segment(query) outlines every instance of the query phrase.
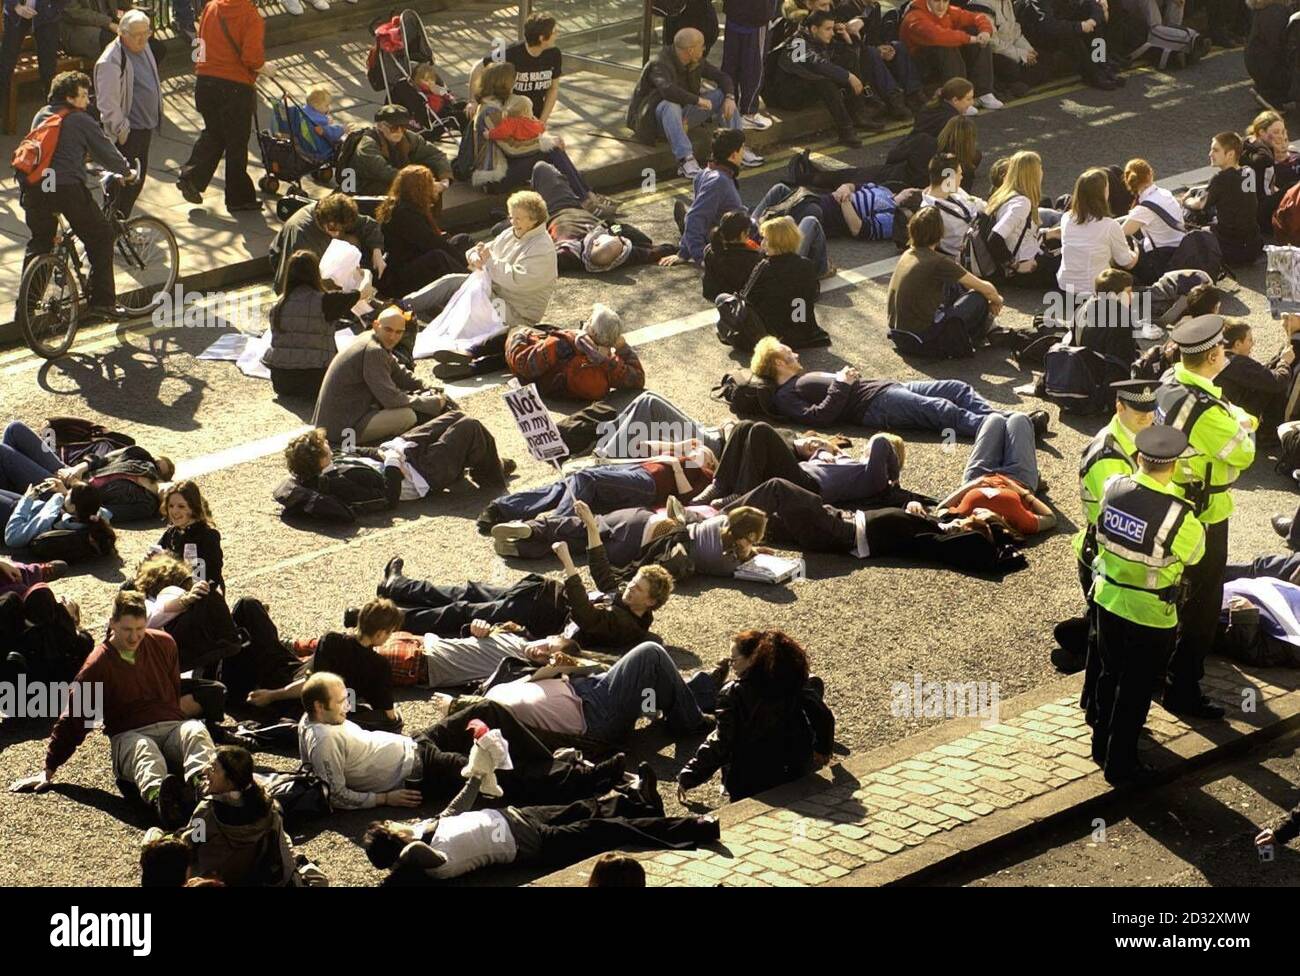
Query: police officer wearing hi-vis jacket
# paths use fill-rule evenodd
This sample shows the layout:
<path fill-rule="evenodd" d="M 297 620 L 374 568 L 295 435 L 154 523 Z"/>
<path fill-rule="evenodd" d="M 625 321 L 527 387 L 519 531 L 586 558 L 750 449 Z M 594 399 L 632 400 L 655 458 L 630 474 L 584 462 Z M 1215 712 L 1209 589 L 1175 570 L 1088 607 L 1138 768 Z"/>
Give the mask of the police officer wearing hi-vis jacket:
<path fill-rule="evenodd" d="M 1188 601 L 1166 677 L 1163 704 L 1172 713 L 1208 719 L 1223 718 L 1224 708 L 1204 695 L 1200 687 L 1205 658 L 1214 640 L 1223 594 L 1222 578 L 1228 551 L 1228 520 L 1235 506 L 1229 488 L 1254 461 L 1257 419 L 1224 399 L 1222 391 L 1213 381 L 1226 362 L 1222 339 L 1224 321 L 1220 315 L 1203 315 L 1189 319 L 1170 333 L 1182 354 L 1171 381 L 1158 391 L 1156 421 L 1186 433 L 1190 444 L 1190 456 L 1179 463 L 1175 478 L 1206 531 L 1206 556 L 1188 575 Z"/>
<path fill-rule="evenodd" d="M 1174 642 L 1184 569 L 1196 565 L 1204 555 L 1206 534 L 1191 505 L 1172 483 L 1178 460 L 1188 448 L 1188 439 L 1180 430 L 1153 424 L 1136 435 L 1137 472 L 1112 476 L 1105 485 L 1096 529 L 1097 553 L 1092 565 L 1098 656 L 1101 664 L 1095 691 L 1092 755 L 1112 786 L 1142 781 L 1151 771 L 1138 761 L 1137 742 L 1149 709 L 1151 697 Z"/>
<path fill-rule="evenodd" d="M 1156 406 L 1157 385 L 1151 380 L 1124 380 L 1109 384 L 1115 395 L 1115 414 L 1107 425 L 1098 432 L 1082 453 L 1079 471 L 1080 485 L 1079 490 L 1085 524 L 1073 539 L 1081 587 L 1088 602 L 1085 678 L 1080 705 L 1085 711 L 1090 725 L 1095 723 L 1095 688 L 1100 669 L 1100 661 L 1096 651 L 1096 623 L 1091 599 L 1092 581 L 1092 562 L 1096 554 L 1096 533 L 1104 487 L 1108 480 L 1117 475 L 1131 475 L 1137 470 L 1135 436 L 1151 424 Z"/>

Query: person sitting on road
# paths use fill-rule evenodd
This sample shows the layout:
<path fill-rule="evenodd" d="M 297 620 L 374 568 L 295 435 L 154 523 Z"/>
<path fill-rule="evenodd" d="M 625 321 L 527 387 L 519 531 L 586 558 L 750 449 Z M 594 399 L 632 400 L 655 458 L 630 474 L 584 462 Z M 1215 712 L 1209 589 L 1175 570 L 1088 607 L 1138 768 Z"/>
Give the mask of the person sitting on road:
<path fill-rule="evenodd" d="M 1258 195 L 1253 179 L 1244 178 L 1241 163 L 1243 143 L 1238 133 L 1226 131 L 1213 136 L 1210 153 L 1211 165 L 1218 170 L 1205 188 L 1191 191 L 1180 200 L 1184 208 L 1213 215 L 1212 227 L 1219 241 L 1224 264 L 1231 266 L 1249 265 L 1258 259 L 1263 250 L 1258 215 Z"/>
<path fill-rule="evenodd" d="M 344 451 L 333 452 L 323 429 L 319 428 L 300 435 L 289 442 L 283 454 L 291 477 L 276 489 L 274 496 L 285 508 L 285 514 L 352 523 L 360 512 L 394 509 L 400 501 L 416 500 L 447 489 L 460 482 L 467 471 L 479 487 L 503 488 L 517 467 L 514 459 L 500 459 L 494 439 L 481 422 L 456 410 L 449 410 L 375 447 L 356 446 Z"/>
<path fill-rule="evenodd" d="M 372 331 L 358 337 L 332 360 L 323 380 L 311 424 L 325 429 L 331 444 L 341 445 L 349 434 L 352 445 L 377 443 L 408 431 L 418 423 L 418 415 L 437 416 L 447 408 L 447 398 L 443 393 L 429 388 L 397 360 L 392 351 L 402 340 L 407 328 L 407 316 L 394 305 L 381 310 L 374 320 Z"/>
<path fill-rule="evenodd" d="M 21 181 L 19 200 L 31 236 L 24 252 L 24 267 L 38 256 L 52 253 L 61 215 L 84 248 L 89 264 L 89 290 L 86 307 L 78 315 L 82 325 L 97 319 L 121 320 L 126 311 L 117 304 L 112 227 L 85 184 L 87 157 L 128 183 L 137 178 L 130 163 L 118 150 L 89 111 L 91 80 L 85 73 L 70 71 L 56 74 L 49 88 L 49 103 L 36 113 L 32 121 L 33 131 L 58 111 L 64 114 L 58 138 L 44 175 L 38 174 L 35 182 Z"/>
<path fill-rule="evenodd" d="M 614 390 L 626 389 L 639 390 L 645 386 L 644 369 L 636 352 L 626 341 L 621 316 L 598 301 L 579 331 L 565 330 L 546 331 L 526 328 L 511 332 L 505 351 L 506 366 L 521 383 L 535 383 L 542 395 L 592 401 L 601 400 Z"/>
<path fill-rule="evenodd" d="M 385 195 L 402 168 L 409 165 L 425 166 L 439 181 L 450 181 L 452 168 L 445 155 L 433 144 L 409 128 L 411 113 L 401 105 L 387 104 L 377 109 L 374 125 L 357 141 L 352 161 L 339 173 L 340 185 L 345 185 L 350 174 L 356 182 L 349 192 L 361 195 Z"/>
<path fill-rule="evenodd" d="M 365 730 L 347 718 L 349 694 L 341 676 L 320 670 L 304 682 L 300 695 L 304 714 L 297 725 L 300 760 L 329 785 L 332 808 L 340 811 L 388 806 L 413 808 L 428 800 L 444 802 L 458 791 L 475 737 L 471 724 L 475 719 L 501 733 L 509 744 L 512 769 L 496 769 L 496 778 L 507 802 L 564 803 L 599 794 L 623 781 L 625 760 L 621 753 L 593 767 L 568 753 L 554 754 L 503 706 L 484 700 L 454 713 L 412 737 L 381 730 Z"/>
<path fill-rule="evenodd" d="M 1295 316 L 1286 316 L 1284 320 L 1287 341 L 1284 348 L 1266 365 L 1250 356 L 1254 346 L 1253 329 L 1247 320 L 1235 318 L 1225 318 L 1223 339 L 1228 362 L 1215 378 L 1215 382 L 1223 391 L 1223 397 L 1260 420 L 1256 441 L 1275 438 L 1274 431 L 1284 419 L 1293 381 L 1296 355 L 1295 330 L 1300 327 L 1300 320 Z"/>
<path fill-rule="evenodd" d="M 1043 171 L 1041 157 L 1033 151 L 1019 151 L 1006 159 L 1001 176 L 997 162 L 989 170 L 994 189 L 987 202 L 987 211 L 994 219 L 988 240 L 990 252 L 1005 270 L 1003 275 L 1007 285 L 1025 288 L 1051 288 L 1055 286 L 1060 256 L 1044 248 L 1039 233 L 1039 227 L 1060 222 L 1060 212 L 1041 207 Z"/>
<path fill-rule="evenodd" d="M 1068 310 L 1076 295 L 1078 300 L 1093 293 L 1094 283 L 1099 273 L 1112 266 L 1127 270 L 1136 266 L 1138 255 L 1129 244 L 1121 224 L 1111 214 L 1108 170 L 1093 166 L 1077 178 L 1070 199 L 1070 207 L 1063 215 L 1059 225 L 1044 232 L 1044 237 L 1059 239 L 1061 247 L 1061 261 L 1057 276 L 1057 285 L 1066 296 Z"/>
<path fill-rule="evenodd" d="M 183 480 L 170 485 L 162 492 L 161 513 L 169 525 L 153 548 L 157 551 L 165 551 L 193 566 L 197 578 L 207 580 L 215 590 L 224 590 L 224 556 L 221 544 L 221 534 L 217 529 L 208 503 L 194 480 Z"/>
<path fill-rule="evenodd" d="M 985 415 L 998 412 L 967 383 L 952 380 L 909 382 L 863 378 L 854 367 L 845 367 L 837 374 L 805 371 L 796 352 L 770 336 L 758 343 L 751 361 L 751 373 L 775 386 L 770 405 L 781 416 L 820 427 L 843 422 L 884 429 L 954 430 L 959 436 L 974 437 Z M 1047 430 L 1048 418 L 1046 411 L 1033 411 L 1029 416 L 1039 436 Z"/>
<path fill-rule="evenodd" d="M 698 265 L 702 262 L 709 232 L 719 223 L 723 215 L 743 207 L 739 192 L 738 175 L 745 148 L 745 133 L 737 129 L 720 129 L 713 134 L 711 145 L 711 160 L 705 169 L 697 170 L 693 178 L 693 195 L 691 203 L 683 211 L 679 200 L 677 210 L 682 216 L 678 222 L 683 235 L 677 253 L 663 258 L 659 262 L 665 267 L 690 261 Z"/>
<path fill-rule="evenodd" d="M 672 575 L 660 566 L 643 566 L 627 584 L 619 586 L 602 545 L 587 548 L 588 568 L 599 595 L 593 602 L 565 548 L 561 558 L 565 576 L 563 581 L 531 574 L 509 587 L 473 582 L 460 586 L 443 586 L 404 577 L 402 559 L 389 560 L 379 592 L 407 610 L 404 629 L 416 634 L 431 633 L 449 637 L 460 636 L 473 619 L 483 619 L 491 623 L 515 622 L 533 634 L 563 633 L 580 641 L 585 646 L 622 647 L 644 639 L 653 623 L 653 611 L 664 604 L 673 591 Z"/>
<path fill-rule="evenodd" d="M 1121 221 L 1125 236 L 1137 239 L 1139 258 L 1132 270 L 1135 278 L 1144 285 L 1152 284 L 1169 269 L 1170 259 L 1185 236 L 1183 208 L 1173 194 L 1155 183 L 1155 172 L 1147 160 L 1134 158 L 1126 163 L 1123 173 L 1124 182 L 1133 197 L 1134 203 L 1130 212 Z"/>
<path fill-rule="evenodd" d="M 217 878 L 227 886 L 296 887 L 303 883 L 296 864 L 292 842 L 286 833 L 279 805 L 269 798 L 254 776 L 254 760 L 249 751 L 239 746 L 225 745 L 218 748 L 203 773 L 203 796 L 181 838 L 190 849 L 193 858 L 192 875 Z"/>
<path fill-rule="evenodd" d="M 337 352 L 335 333 L 343 328 L 357 303 L 373 294 L 373 287 L 365 293 L 355 290 L 327 290 L 320 274 L 319 256 L 311 250 L 299 249 L 288 258 L 281 293 L 268 311 L 270 326 L 270 344 L 260 360 L 271 374 L 272 388 L 279 397 L 317 399 L 326 373 Z"/>
<path fill-rule="evenodd" d="M 1105 37 L 1110 19 L 1109 4 L 1100 0 L 1014 0 L 1015 14 L 1030 44 L 1041 54 L 1060 54 L 1069 60 L 1072 69 L 1078 71 L 1085 85 L 1105 91 L 1112 91 L 1125 85 L 1125 79 L 1118 73 L 1117 64 L 1109 49 L 1110 43 Z"/>
<path fill-rule="evenodd" d="M 761 247 L 753 235 L 753 224 L 747 211 L 741 208 L 725 212 L 710 233 L 703 257 L 704 272 L 702 282 L 703 298 L 713 302 L 720 293 L 738 294 L 749 280 L 754 268 L 762 259 Z"/>
<path fill-rule="evenodd" d="M 973 81 L 976 96 L 975 105 L 979 108 L 994 110 L 1002 108 L 1003 104 L 994 94 L 994 70 L 992 42 L 994 31 L 993 21 L 984 13 L 973 13 L 950 5 L 949 0 L 925 0 L 910 6 L 899 27 L 899 35 L 928 82 L 941 85 L 952 78 L 965 77 Z"/>
<path fill-rule="evenodd" d="M 992 321 L 1003 309 L 1003 299 L 993 284 L 967 271 L 961 264 L 939 251 L 945 229 L 943 218 L 936 206 L 921 207 L 908 223 L 909 247 L 900 257 L 890 280 L 887 296 L 888 325 L 890 330 L 920 335 L 929 333 L 937 322 L 957 320 L 973 347 L 982 344 L 991 327 Z"/>
<path fill-rule="evenodd" d="M 959 259 L 966 234 L 978 215 L 986 212 L 986 201 L 962 190 L 962 175 L 960 162 L 954 154 L 940 152 L 932 158 L 929 165 L 930 185 L 922 192 L 921 199 L 923 207 L 933 207 L 940 213 L 943 223 L 943 235 L 936 249 L 941 254 L 954 259 Z"/>
<path fill-rule="evenodd" d="M 730 657 L 721 662 L 720 675 L 724 679 L 728 668 L 734 676 L 719 690 L 715 710 L 717 726 L 678 775 L 678 798 L 685 804 L 689 791 L 707 782 L 721 768 L 723 787 L 733 802 L 801 777 L 828 764 L 834 739 L 835 719 L 823 701 L 824 689 L 822 679 L 810 676 L 806 651 L 792 638 L 780 630 L 747 630 L 734 635 Z"/>
<path fill-rule="evenodd" d="M 93 650 L 74 679 L 75 696 L 69 702 L 100 702 L 100 693 L 88 691 L 92 686 L 101 689 L 103 730 L 109 736 L 114 774 L 120 783 L 132 785 L 144 802 L 150 805 L 164 829 L 174 830 L 188 823 L 193 804 L 184 795 L 186 785 L 196 789 L 215 752 L 207 727 L 199 719 L 185 719 L 180 700 L 180 676 L 176 644 L 168 634 L 147 629 L 144 596 L 131 590 L 116 594 L 106 639 Z M 15 792 L 45 792 L 53 787 L 55 774 L 84 740 L 93 724 L 77 709 L 65 709 L 51 735 L 42 772 L 16 781 L 10 788 Z"/>
<path fill-rule="evenodd" d="M 713 118 L 719 129 L 714 138 L 723 130 L 741 131 L 742 117 L 737 108 L 733 80 L 704 58 L 704 36 L 695 28 L 684 28 L 644 68 L 634 90 L 628 110 L 626 122 L 639 141 L 652 146 L 660 136 L 666 138 L 677 160 L 679 175 L 693 179 L 700 171 L 689 136 L 690 125 Z M 736 165 L 759 166 L 764 158 L 744 147 L 743 138 L 736 151 L 740 154 Z M 701 83 L 706 80 L 716 87 L 706 93 L 701 91 Z M 731 156 L 730 152 L 724 157 L 713 154 L 714 161 Z"/>
<path fill-rule="evenodd" d="M 1242 165 L 1251 169 L 1255 175 L 1255 185 L 1258 201 L 1258 220 L 1261 233 L 1267 236 L 1273 234 L 1272 218 L 1287 191 L 1300 180 L 1300 153 L 1292 149 L 1285 119 L 1278 112 L 1269 110 L 1259 113 L 1247 128 L 1247 137 L 1243 144 Z M 1274 85 L 1278 79 L 1271 79 Z"/>
<path fill-rule="evenodd" d="M 399 170 L 377 210 L 375 218 L 382 229 L 387 262 L 384 273 L 377 282 L 380 294 L 390 297 L 400 297 L 424 287 L 448 274 L 464 274 L 468 269 L 465 254 L 474 244 L 467 234 L 447 235 L 439 228 L 438 221 L 448 183 L 437 180 L 425 166 L 411 165 Z"/>
<path fill-rule="evenodd" d="M 273 274 L 273 287 L 277 294 L 285 292 L 289 259 L 304 249 L 321 258 L 333 240 L 338 239 L 351 243 L 360 250 L 362 266 L 371 270 L 376 277 L 383 277 L 387 267 L 383 254 L 385 245 L 381 226 L 372 218 L 360 214 L 355 200 L 342 192 L 335 192 L 298 210 L 286 220 L 269 247 L 268 254 Z"/>
<path fill-rule="evenodd" d="M 58 577 L 66 567 L 59 562 L 40 564 L 23 564 L 0 558 L 0 579 L 10 579 L 0 590 L 0 646 L 9 649 L 0 660 L 0 681 L 17 682 L 19 674 L 26 674 L 30 680 L 52 683 L 71 681 L 95 646 L 95 640 L 81 625 L 80 604 L 66 595 L 56 596 L 41 576 Z M 13 582 L 15 572 L 18 578 L 16 589 Z"/>
<path fill-rule="evenodd" d="M 821 293 L 820 280 L 836 273 L 830 264 L 820 223 L 806 218 L 798 224 L 789 215 L 763 219 L 759 227 L 764 257 L 745 286 L 745 301 L 758 316 L 767 333 L 796 348 L 831 345 L 830 336 L 819 326 L 816 316 L 816 305 Z"/>

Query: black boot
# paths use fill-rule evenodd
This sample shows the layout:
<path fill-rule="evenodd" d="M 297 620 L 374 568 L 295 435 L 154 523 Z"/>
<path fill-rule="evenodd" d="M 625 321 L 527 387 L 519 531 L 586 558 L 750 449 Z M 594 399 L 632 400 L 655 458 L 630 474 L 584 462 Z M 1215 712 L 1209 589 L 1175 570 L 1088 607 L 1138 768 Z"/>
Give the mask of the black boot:
<path fill-rule="evenodd" d="M 901 89 L 895 89 L 887 94 L 885 98 L 886 112 L 889 118 L 903 122 L 913 121 L 913 114 L 907 106 L 905 98 Z"/>

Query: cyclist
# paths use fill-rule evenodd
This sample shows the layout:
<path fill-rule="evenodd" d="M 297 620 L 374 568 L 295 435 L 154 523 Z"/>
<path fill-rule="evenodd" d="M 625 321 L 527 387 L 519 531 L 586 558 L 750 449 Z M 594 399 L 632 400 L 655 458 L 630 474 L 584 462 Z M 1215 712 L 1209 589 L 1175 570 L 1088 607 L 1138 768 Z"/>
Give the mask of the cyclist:
<path fill-rule="evenodd" d="M 82 72 L 63 72 L 56 75 L 49 90 L 49 104 L 38 111 L 32 122 L 33 130 L 57 110 L 68 109 L 60 128 L 59 139 L 48 164 L 54 180 L 49 180 L 48 172 L 34 184 L 22 184 L 20 200 L 32 236 L 26 248 L 24 264 L 53 250 L 60 214 L 64 217 L 85 248 L 90 266 L 90 284 L 85 320 L 124 318 L 126 311 L 117 305 L 112 255 L 113 235 L 111 224 L 93 198 L 87 184 L 86 161 L 88 157 L 128 184 L 138 176 L 87 110 L 90 98 L 91 79 Z"/>

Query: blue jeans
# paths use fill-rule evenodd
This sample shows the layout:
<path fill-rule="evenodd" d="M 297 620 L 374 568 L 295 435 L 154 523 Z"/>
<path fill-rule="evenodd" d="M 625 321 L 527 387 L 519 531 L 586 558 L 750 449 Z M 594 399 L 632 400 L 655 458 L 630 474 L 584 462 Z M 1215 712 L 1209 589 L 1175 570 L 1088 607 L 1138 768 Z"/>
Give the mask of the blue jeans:
<path fill-rule="evenodd" d="M 688 681 L 684 680 L 667 651 L 655 642 L 644 642 L 623 655 L 608 672 L 600 676 L 575 678 L 571 683 L 572 690 L 582 699 L 588 735 L 604 741 L 618 742 L 632 732 L 639 716 L 661 712 L 671 733 L 682 734 L 700 730 L 704 723 L 702 711 L 713 711 L 717 691 L 712 678 L 707 672 L 698 672 Z"/>
<path fill-rule="evenodd" d="M 638 465 L 606 467 L 580 470 L 559 481 L 542 487 L 515 492 L 501 497 L 494 502 L 503 520 L 524 520 L 552 511 L 558 516 L 575 515 L 574 502 L 584 500 L 595 514 L 604 514 L 624 508 L 652 507 L 656 494 L 653 477 Z"/>
<path fill-rule="evenodd" d="M 884 61 L 875 45 L 865 45 L 864 52 L 868 62 L 864 69 L 867 76 L 864 80 L 868 82 L 878 95 L 883 96 L 899 89 L 908 95 L 918 92 L 922 85 L 921 74 L 901 41 L 889 42 L 895 53 L 894 57 L 888 62 Z"/>
<path fill-rule="evenodd" d="M 39 436 L 22 422 L 14 421 L 7 426 L 0 438 L 0 489 L 20 493 L 58 472 L 63 465 L 59 458 L 46 448 Z"/>
<path fill-rule="evenodd" d="M 985 417 L 979 428 L 963 478 L 965 482 L 984 475 L 1003 474 L 1020 482 L 1032 490 L 1037 490 L 1039 478 L 1036 456 L 1036 442 L 1032 424 L 1026 414 L 1018 413 L 1008 416 L 992 414 Z"/>
<path fill-rule="evenodd" d="M 888 387 L 871 399 L 858 422 L 865 426 L 886 429 L 896 428 L 940 431 L 952 429 L 962 436 L 975 436 L 985 416 L 998 412 L 967 383 L 955 380 L 938 380 L 903 383 Z"/>
<path fill-rule="evenodd" d="M 819 273 L 825 273 L 829 267 L 829 260 L 824 229 L 821 222 L 823 211 L 815 198 L 808 198 L 795 207 L 790 215 L 797 223 L 802 235 L 802 240 L 797 253 L 817 264 Z M 787 184 L 778 182 L 767 191 L 753 212 L 754 222 L 761 223 L 767 210 L 781 203 L 794 193 L 795 189 Z"/>
<path fill-rule="evenodd" d="M 742 123 L 740 110 L 736 110 L 729 121 L 722 118 L 722 108 L 726 96 L 719 88 L 700 95 L 711 103 L 711 109 L 705 110 L 696 105 L 684 106 L 668 101 L 661 102 L 656 108 L 656 114 L 661 128 L 675 156 L 680 161 L 695 154 L 686 129 L 690 126 L 713 118 L 717 125 L 722 128 L 741 129 Z"/>

